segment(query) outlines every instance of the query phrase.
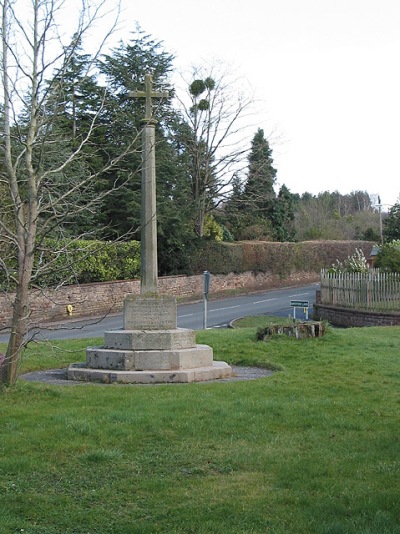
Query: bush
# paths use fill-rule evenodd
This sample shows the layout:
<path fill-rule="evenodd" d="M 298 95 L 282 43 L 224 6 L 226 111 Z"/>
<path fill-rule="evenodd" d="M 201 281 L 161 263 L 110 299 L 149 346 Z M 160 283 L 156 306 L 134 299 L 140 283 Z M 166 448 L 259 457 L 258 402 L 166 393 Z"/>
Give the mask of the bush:
<path fill-rule="evenodd" d="M 203 232 L 203 237 L 210 240 L 219 242 L 223 240 L 223 229 L 217 222 L 212 215 L 207 215 L 205 219 L 204 227 Z"/>
<path fill-rule="evenodd" d="M 400 273 L 400 240 L 395 240 L 391 242 L 384 244 L 381 248 L 378 254 L 375 265 L 377 267 L 387 271 L 392 272 Z"/>
<path fill-rule="evenodd" d="M 354 253 L 342 262 L 338 260 L 335 262 L 329 270 L 329 272 L 336 273 L 344 272 L 349 273 L 364 273 L 368 272 L 369 268 L 367 261 L 363 252 L 361 249 L 356 249 Z"/>
<path fill-rule="evenodd" d="M 42 245 L 36 259 L 37 274 L 34 278 L 33 282 L 41 287 L 52 287 L 63 284 L 102 282 L 137 278 L 140 274 L 140 243 L 136 241 L 126 242 L 106 242 L 95 240 L 76 240 L 63 242 L 52 239 L 46 239 Z"/>

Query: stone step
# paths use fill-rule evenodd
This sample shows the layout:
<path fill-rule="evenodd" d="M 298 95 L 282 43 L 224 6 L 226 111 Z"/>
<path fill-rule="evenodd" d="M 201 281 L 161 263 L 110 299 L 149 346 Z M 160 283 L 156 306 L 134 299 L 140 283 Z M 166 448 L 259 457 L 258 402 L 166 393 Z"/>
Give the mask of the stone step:
<path fill-rule="evenodd" d="M 156 370 L 177 370 L 199 368 L 212 366 L 213 358 L 213 353 L 212 348 L 207 345 L 197 345 L 192 348 L 172 350 L 126 350 L 110 349 L 102 347 L 88 347 L 86 353 L 86 367 L 92 369 L 125 370 L 127 371 L 132 370 L 140 371 L 147 370 L 151 371 Z"/>
<path fill-rule="evenodd" d="M 121 371 L 117 370 L 113 371 L 100 369 L 89 369 L 79 364 L 71 364 L 67 372 L 68 379 L 73 380 L 93 382 L 130 384 L 128 383 L 145 384 L 168 383 L 180 383 L 199 382 L 227 378 L 233 376 L 232 369 L 226 362 L 214 361 L 211 366 L 198 368 L 168 371 Z"/>
<path fill-rule="evenodd" d="M 104 335 L 104 346 L 109 349 L 132 350 L 165 350 L 182 349 L 195 347 L 196 343 L 194 330 L 179 328 L 169 330 L 124 330 L 106 331 Z"/>

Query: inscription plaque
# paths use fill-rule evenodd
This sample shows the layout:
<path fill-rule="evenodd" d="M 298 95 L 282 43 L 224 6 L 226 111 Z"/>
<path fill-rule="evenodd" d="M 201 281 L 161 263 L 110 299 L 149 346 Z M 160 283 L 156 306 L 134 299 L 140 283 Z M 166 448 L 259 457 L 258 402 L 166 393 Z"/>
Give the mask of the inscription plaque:
<path fill-rule="evenodd" d="M 125 299 L 124 304 L 124 330 L 168 330 L 177 328 L 177 310 L 175 297 L 160 295 L 156 295 L 151 297 L 145 296 L 128 295 Z"/>

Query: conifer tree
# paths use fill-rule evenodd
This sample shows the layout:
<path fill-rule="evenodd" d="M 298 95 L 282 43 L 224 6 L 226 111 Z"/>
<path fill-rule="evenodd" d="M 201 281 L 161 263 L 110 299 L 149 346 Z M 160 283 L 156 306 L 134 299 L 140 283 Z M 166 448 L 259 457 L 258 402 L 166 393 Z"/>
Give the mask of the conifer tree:
<path fill-rule="evenodd" d="M 384 241 L 388 243 L 395 240 L 400 240 L 400 203 L 397 203 L 390 208 L 390 209 L 387 217 L 383 220 L 383 233 Z"/>
<path fill-rule="evenodd" d="M 273 166 L 272 151 L 268 141 L 265 137 L 263 129 L 259 128 L 253 138 L 248 159 L 249 164 L 247 178 L 243 192 L 243 209 L 256 219 L 271 219 L 276 194 L 274 189 L 277 171 Z"/>
<path fill-rule="evenodd" d="M 126 143 L 128 139 L 132 138 L 133 132 L 140 132 L 144 115 L 143 99 L 128 99 L 127 95 L 130 90 L 141 89 L 144 81 L 144 76 L 147 72 L 152 75 L 155 88 L 173 92 L 168 80 L 172 66 L 173 56 L 164 51 L 162 44 L 138 29 L 128 43 L 122 43 L 109 55 L 105 55 L 100 64 L 100 70 L 106 77 L 109 92 L 105 110 L 105 120 L 110 126 L 107 130 L 107 143 L 104 148 L 109 157 L 114 157 Z M 137 152 L 129 156 L 124 162 L 124 166 L 113 172 L 102 176 L 102 189 L 108 190 L 113 183 L 118 184 L 118 189 L 105 200 L 101 211 L 101 221 L 107 228 L 105 238 L 118 238 L 129 235 L 140 239 L 140 214 L 141 192 L 140 186 L 141 150 L 141 141 L 138 137 Z M 168 173 L 163 172 L 167 161 L 171 161 L 172 156 L 165 153 L 170 150 L 164 133 L 169 116 L 172 112 L 170 100 L 162 100 L 155 111 L 157 121 L 156 130 L 156 154 L 158 207 L 160 215 L 162 211 L 162 199 L 166 198 L 165 191 L 173 180 L 173 170 L 170 165 Z"/>
<path fill-rule="evenodd" d="M 259 128 L 253 138 L 248 157 L 248 171 L 244 184 L 237 183 L 231 194 L 230 198 L 224 207 L 225 222 L 232 234 L 241 239 L 257 239 L 261 238 L 282 241 L 294 240 L 295 235 L 293 222 L 294 220 L 295 196 L 291 194 L 289 190 L 284 184 L 281 187 L 277 196 L 275 192 L 277 170 L 273 166 L 272 150 L 268 141 L 265 137 L 263 129 Z"/>
<path fill-rule="evenodd" d="M 163 49 L 162 43 L 145 34 L 138 28 L 128 43 L 121 42 L 119 47 L 104 57 L 100 65 L 100 70 L 106 77 L 109 94 L 106 105 L 106 117 L 107 141 L 105 148 L 110 155 L 117 154 L 134 132 L 140 132 L 144 115 L 144 106 L 143 99 L 127 99 L 128 91 L 142 89 L 145 73 L 151 73 L 156 90 L 167 91 L 172 97 L 157 102 L 154 112 L 156 121 L 156 171 L 158 250 L 159 274 L 168 274 L 180 272 L 186 267 L 188 242 L 194 237 L 189 222 L 191 217 L 189 184 L 187 178 L 186 158 L 175 131 L 182 127 L 171 102 L 174 91 L 170 83 L 169 77 L 172 70 L 173 56 Z M 109 173 L 102 176 L 101 189 L 108 190 L 112 184 L 117 183 L 119 187 L 106 198 L 101 210 L 100 217 L 101 226 L 105 228 L 102 236 L 108 239 L 126 239 L 131 238 L 140 239 L 141 187 L 141 144 L 139 139 L 137 151 L 124 160 L 124 166 L 117 169 L 115 173 Z M 107 122 L 112 125 L 108 130 Z"/>

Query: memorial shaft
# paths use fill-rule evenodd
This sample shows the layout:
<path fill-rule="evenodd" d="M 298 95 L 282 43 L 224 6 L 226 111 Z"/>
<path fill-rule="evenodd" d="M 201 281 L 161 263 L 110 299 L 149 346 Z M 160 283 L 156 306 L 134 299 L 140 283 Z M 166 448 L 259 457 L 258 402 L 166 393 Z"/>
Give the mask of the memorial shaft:
<path fill-rule="evenodd" d="M 143 120 L 142 139 L 142 201 L 141 224 L 141 295 L 147 295 L 157 293 L 158 281 L 157 242 L 156 192 L 155 144 L 155 126 L 156 122 L 153 118 L 152 113 L 152 98 L 166 98 L 169 96 L 167 92 L 159 92 L 153 91 L 152 76 L 146 73 L 145 78 L 145 91 L 131 91 L 128 97 L 135 98 L 145 98 L 145 116 Z"/>
<path fill-rule="evenodd" d="M 156 293 L 158 284 L 157 239 L 156 197 L 155 160 L 155 124 L 147 124 L 143 126 L 142 135 L 142 190 L 141 239 L 141 294 Z"/>

